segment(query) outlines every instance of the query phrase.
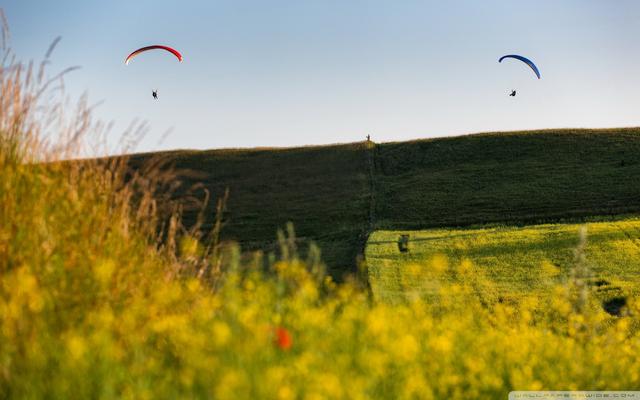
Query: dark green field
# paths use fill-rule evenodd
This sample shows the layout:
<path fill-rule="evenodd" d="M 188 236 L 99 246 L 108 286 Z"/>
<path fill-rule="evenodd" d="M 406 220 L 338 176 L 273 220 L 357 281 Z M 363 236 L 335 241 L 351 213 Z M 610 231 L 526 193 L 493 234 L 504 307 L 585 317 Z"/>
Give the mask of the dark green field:
<path fill-rule="evenodd" d="M 377 147 L 376 182 L 376 227 L 380 229 L 417 229 L 427 227 L 462 226 L 497 222 L 524 223 L 551 221 L 568 218 L 636 212 L 640 210 L 640 128 L 600 130 L 555 130 L 471 135 L 463 137 L 384 144 Z"/>
<path fill-rule="evenodd" d="M 285 149 L 216 150 L 210 151 L 182 151 L 165 153 L 178 171 L 183 171 L 181 187 L 177 193 L 178 197 L 195 184 L 202 183 L 209 190 L 212 200 L 206 213 L 208 217 L 204 229 L 210 229 L 215 217 L 215 199 L 222 197 L 228 187 L 229 193 L 222 234 L 224 240 L 239 241 L 244 249 L 270 251 L 275 249 L 277 230 L 285 228 L 288 221 L 295 223 L 296 234 L 302 249 L 311 240 L 321 248 L 323 260 L 329 265 L 332 273 L 339 275 L 339 271 L 352 267 L 357 254 L 363 247 L 368 233 L 369 195 L 369 180 L 367 166 L 368 153 L 362 143 L 321 147 L 308 147 Z M 185 210 L 184 216 L 187 225 L 196 220 L 197 210 Z M 148 155 L 134 156 L 135 161 Z M 197 190 L 193 193 L 203 196 L 203 192 Z"/>
<path fill-rule="evenodd" d="M 540 222 L 577 221 L 585 217 L 640 213 L 640 128 L 599 130 L 558 130 L 481 134 L 458 137 L 378 144 L 370 147 L 363 143 L 301 148 L 197 151 L 179 151 L 160 154 L 174 160 L 177 170 L 192 171 L 182 175 L 183 188 L 201 181 L 215 199 L 229 187 L 230 195 L 222 238 L 240 241 L 245 249 L 273 249 L 277 229 L 292 221 L 302 242 L 312 240 L 322 248 L 324 258 L 335 277 L 353 269 L 357 255 L 362 254 L 367 234 L 376 229 L 398 230 L 437 227 L 456 227 L 492 223 L 516 225 Z M 195 212 L 186 212 L 187 222 L 195 220 Z M 213 220 L 214 210 L 211 206 L 208 222 Z M 133 158 L 138 161 L 150 155 L 138 155 Z"/>

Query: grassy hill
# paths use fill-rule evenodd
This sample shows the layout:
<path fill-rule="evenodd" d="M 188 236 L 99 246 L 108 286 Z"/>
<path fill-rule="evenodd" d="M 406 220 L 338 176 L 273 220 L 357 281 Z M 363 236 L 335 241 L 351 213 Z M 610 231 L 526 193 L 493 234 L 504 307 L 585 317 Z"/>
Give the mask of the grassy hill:
<path fill-rule="evenodd" d="M 223 237 L 240 241 L 246 249 L 273 249 L 276 230 L 289 221 L 293 222 L 302 241 L 313 240 L 319 245 L 334 276 L 353 269 L 357 255 L 362 253 L 367 234 L 377 229 L 419 229 L 431 227 L 464 226 L 489 223 L 520 224 L 566 220 L 575 221 L 585 217 L 640 212 L 640 128 L 602 130 L 553 130 L 483 134 L 395 143 L 386 143 L 369 146 L 365 143 L 300 148 L 196 151 L 181 151 L 158 154 L 174 161 L 176 168 L 185 172 L 181 177 L 183 189 L 200 181 L 216 199 L 229 187 L 230 193 Z M 134 156 L 135 164 L 151 155 Z M 195 220 L 195 212 L 186 212 L 187 220 Z M 215 214 L 212 206 L 207 215 Z"/>
<path fill-rule="evenodd" d="M 369 181 L 367 165 L 368 152 L 362 143 L 343 145 L 281 149 L 268 149 L 189 151 L 168 152 L 160 155 L 170 160 L 180 174 L 181 185 L 175 194 L 179 197 L 188 193 L 203 196 L 203 192 L 188 190 L 193 186 L 201 183 L 209 192 L 212 199 L 206 212 L 207 217 L 204 229 L 210 229 L 215 217 L 215 200 L 223 196 L 227 188 L 229 193 L 222 234 L 223 239 L 239 241 L 245 249 L 271 251 L 275 249 L 277 230 L 284 228 L 289 221 L 293 222 L 301 247 L 312 240 L 321 248 L 323 260 L 332 268 L 335 275 L 351 267 L 367 236 L 369 205 Z M 197 219 L 197 209 L 185 209 L 184 218 L 188 226 Z M 133 157 L 133 162 L 137 164 L 152 155 L 144 154 Z"/>
<path fill-rule="evenodd" d="M 555 130 L 485 134 L 430 140 L 384 144 L 377 147 L 376 166 L 376 227 L 380 229 L 418 229 L 426 227 L 462 226 L 492 222 L 527 223 L 596 215 L 606 215 L 640 211 L 640 129 L 612 129 L 608 130 Z"/>

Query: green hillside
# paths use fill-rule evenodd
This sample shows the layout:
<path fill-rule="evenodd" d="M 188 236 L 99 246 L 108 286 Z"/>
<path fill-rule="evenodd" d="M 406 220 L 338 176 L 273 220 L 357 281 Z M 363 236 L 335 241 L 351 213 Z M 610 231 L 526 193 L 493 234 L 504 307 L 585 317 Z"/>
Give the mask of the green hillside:
<path fill-rule="evenodd" d="M 223 237 L 240 241 L 246 249 L 273 249 L 277 229 L 292 221 L 302 242 L 313 240 L 320 246 L 332 273 L 336 276 L 353 269 L 357 255 L 362 254 L 368 233 L 377 229 L 413 229 L 493 223 L 522 224 L 565 220 L 576 221 L 584 217 L 640 212 L 640 128 L 601 130 L 555 130 L 483 134 L 395 143 L 386 143 L 369 146 L 365 143 L 282 149 L 183 151 L 163 153 L 159 156 L 174 160 L 176 168 L 181 171 L 182 189 L 201 181 L 216 199 L 228 186 L 230 193 Z M 143 154 L 134 157 L 135 164 L 151 155 Z M 195 212 L 186 212 L 187 220 L 194 221 Z M 215 210 L 212 206 L 208 212 L 210 223 Z"/>
<path fill-rule="evenodd" d="M 209 230 L 215 215 L 215 199 L 221 198 L 228 187 L 229 193 L 222 234 L 224 240 L 240 241 L 244 249 L 271 251 L 275 249 L 277 230 L 284 228 L 289 221 L 294 223 L 297 237 L 303 249 L 310 240 L 314 242 L 322 249 L 322 257 L 335 275 L 353 266 L 358 252 L 362 249 L 367 236 L 370 196 L 367 163 L 368 152 L 363 143 L 343 145 L 281 149 L 217 150 L 209 151 L 180 151 L 160 154 L 171 162 L 180 175 L 181 185 L 175 194 L 178 198 L 188 193 L 203 197 L 203 191 L 189 189 L 200 183 L 210 192 L 212 200 L 206 212 L 207 218 L 204 228 Z M 195 221 L 198 210 L 192 208 L 185 211 L 184 216 L 187 225 Z M 137 164 L 151 155 L 144 154 L 133 157 L 133 162 Z"/>
<path fill-rule="evenodd" d="M 631 218 L 617 221 L 595 222 L 584 224 L 548 224 L 523 227 L 504 227 L 461 229 L 437 229 L 417 231 L 377 231 L 370 236 L 366 249 L 366 256 L 369 269 L 369 280 L 375 297 L 386 302 L 396 302 L 411 296 L 427 297 L 435 292 L 434 282 L 444 279 L 457 281 L 461 278 L 454 273 L 443 273 L 434 280 L 432 262 L 435 257 L 444 257 L 448 269 L 454 271 L 466 260 L 470 261 L 475 275 L 481 275 L 491 282 L 492 289 L 502 297 L 520 297 L 533 294 L 537 297 L 545 293 L 550 293 L 554 285 L 568 280 L 576 263 L 575 250 L 579 242 L 579 229 L 586 225 L 587 238 L 584 252 L 588 269 L 588 281 L 597 287 L 596 293 L 602 300 L 638 294 L 640 287 L 640 219 Z M 398 239 L 401 235 L 409 235 L 408 251 L 399 252 Z"/>
<path fill-rule="evenodd" d="M 567 130 L 482 134 L 451 138 L 384 144 L 377 147 L 376 166 L 376 227 L 380 229 L 418 229 L 426 227 L 461 226 L 491 222 L 527 223 L 593 215 L 606 215 L 640 211 L 640 128 L 604 130 Z"/>

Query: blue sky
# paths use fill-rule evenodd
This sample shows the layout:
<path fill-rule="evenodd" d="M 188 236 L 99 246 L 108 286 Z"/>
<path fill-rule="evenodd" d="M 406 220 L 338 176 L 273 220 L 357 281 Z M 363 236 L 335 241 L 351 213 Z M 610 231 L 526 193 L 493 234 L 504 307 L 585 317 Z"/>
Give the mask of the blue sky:
<path fill-rule="evenodd" d="M 115 144 L 122 130 L 135 118 L 148 122 L 150 130 L 136 150 L 306 145 L 358 141 L 370 133 L 375 141 L 393 141 L 488 131 L 567 127 L 611 127 L 640 125 L 640 85 L 638 39 L 640 35 L 640 1 L 548 0 L 531 2 L 507 0 L 425 1 L 292 0 L 288 1 L 68 1 L 5 0 L 2 5 L 10 23 L 13 49 L 21 60 L 40 60 L 55 37 L 63 37 L 53 56 L 51 73 L 76 64 L 83 67 L 66 78 L 68 93 L 75 97 L 86 91 L 92 103 L 102 102 L 95 112 L 102 120 L 115 122 L 110 141 Z M 122 61 L 131 50 L 150 44 L 167 44 L 181 50 L 185 62 L 179 63 L 169 54 L 161 51 L 144 53 L 125 67 Z M 516 61 L 497 63 L 497 58 L 512 52 L 530 57 L 540 68 L 543 79 L 538 81 L 528 67 Z M 150 90 L 158 88 L 160 101 L 153 101 Z M 507 96 L 511 88 L 519 90 L 515 99 Z M 167 129 L 173 129 L 167 138 L 159 143 Z"/>

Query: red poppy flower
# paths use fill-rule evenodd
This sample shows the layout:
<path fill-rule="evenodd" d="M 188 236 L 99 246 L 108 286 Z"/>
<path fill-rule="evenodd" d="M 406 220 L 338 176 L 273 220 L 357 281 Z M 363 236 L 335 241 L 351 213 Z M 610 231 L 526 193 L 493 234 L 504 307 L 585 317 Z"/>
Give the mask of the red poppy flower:
<path fill-rule="evenodd" d="M 275 333 L 274 344 L 278 347 L 283 350 L 289 350 L 292 345 L 292 339 L 291 335 L 287 329 L 282 327 L 275 328 Z"/>

